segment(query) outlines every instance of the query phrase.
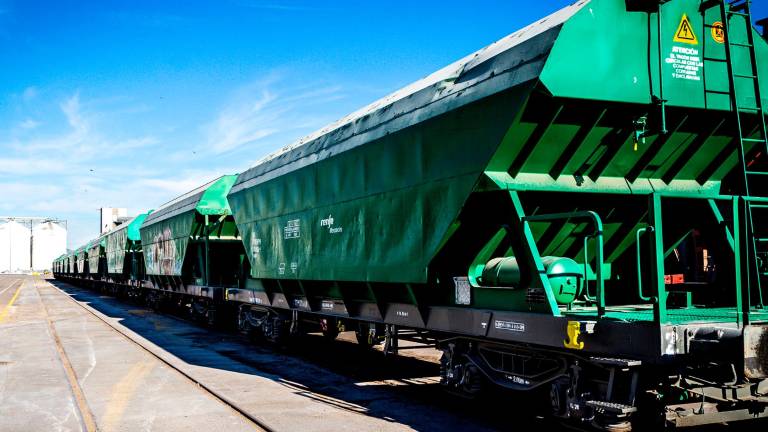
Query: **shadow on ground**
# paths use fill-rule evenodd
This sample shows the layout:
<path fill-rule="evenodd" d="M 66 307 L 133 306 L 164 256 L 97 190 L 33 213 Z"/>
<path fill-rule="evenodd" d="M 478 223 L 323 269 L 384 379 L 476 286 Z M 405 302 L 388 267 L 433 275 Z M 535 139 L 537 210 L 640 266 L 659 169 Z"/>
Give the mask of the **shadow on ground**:
<path fill-rule="evenodd" d="M 304 335 L 283 348 L 266 344 L 260 345 L 239 334 L 210 328 L 172 315 L 157 313 L 143 306 L 53 280 L 49 281 L 76 300 L 87 304 L 166 351 L 189 364 L 261 376 L 272 380 L 307 398 L 343 409 L 405 425 L 415 430 L 443 430 L 482 431 L 508 429 L 513 422 L 516 428 L 543 424 L 540 418 L 532 414 L 532 404 L 512 400 L 508 395 L 491 393 L 478 400 L 466 400 L 445 392 L 437 382 L 439 367 L 437 362 L 402 356 L 385 356 L 379 351 L 363 349 L 355 343 L 340 340 L 330 341 L 318 335 Z M 501 396 L 505 399 L 503 405 L 499 404 Z"/>
<path fill-rule="evenodd" d="M 53 280 L 49 281 L 76 300 L 87 304 L 109 317 L 116 318 L 124 326 L 189 364 L 254 375 L 270 379 L 309 399 L 342 409 L 400 424 L 422 431 L 435 430 L 487 431 L 500 430 L 553 430 L 576 429 L 540 418 L 547 403 L 546 395 L 540 393 L 517 395 L 490 390 L 481 399 L 467 400 L 443 391 L 437 381 L 440 366 L 435 362 L 417 358 L 384 356 L 380 351 L 362 349 L 355 343 L 339 340 L 331 342 L 318 335 L 303 336 L 285 347 L 258 344 L 239 334 L 206 327 L 170 314 L 161 314 L 140 305 Z M 747 422 L 696 428 L 697 432 L 720 430 L 763 430 L 768 424 Z"/>

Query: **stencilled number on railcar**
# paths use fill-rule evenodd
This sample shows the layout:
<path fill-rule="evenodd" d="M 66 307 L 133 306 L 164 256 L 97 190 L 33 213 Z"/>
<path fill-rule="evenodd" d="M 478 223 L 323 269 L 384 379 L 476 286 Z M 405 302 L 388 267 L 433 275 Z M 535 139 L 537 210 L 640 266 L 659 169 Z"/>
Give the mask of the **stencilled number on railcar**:
<path fill-rule="evenodd" d="M 256 237 L 256 233 L 252 232 L 251 234 L 250 245 L 252 256 L 254 260 L 259 259 L 260 257 L 261 248 L 261 244 L 262 240 L 261 239 Z"/>
<path fill-rule="evenodd" d="M 300 238 L 300 219 L 294 219 L 292 220 L 288 220 L 285 227 L 283 228 L 284 232 L 284 239 L 293 239 Z"/>
<path fill-rule="evenodd" d="M 283 263 L 279 263 L 278 272 L 279 275 L 285 275 L 286 263 L 282 262 Z"/>
<path fill-rule="evenodd" d="M 494 327 L 498 330 L 502 330 L 518 332 L 525 332 L 525 323 L 515 322 L 509 321 L 495 320 Z"/>

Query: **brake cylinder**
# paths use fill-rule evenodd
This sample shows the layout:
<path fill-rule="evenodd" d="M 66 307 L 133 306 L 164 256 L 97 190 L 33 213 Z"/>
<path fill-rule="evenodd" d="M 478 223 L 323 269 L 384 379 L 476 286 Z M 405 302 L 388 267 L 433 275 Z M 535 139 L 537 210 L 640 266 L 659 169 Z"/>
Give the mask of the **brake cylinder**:
<path fill-rule="evenodd" d="M 541 259 L 556 301 L 562 305 L 569 304 L 575 300 L 581 292 L 584 279 L 583 266 L 569 258 L 548 256 Z M 521 288 L 522 274 L 520 266 L 515 257 L 499 257 L 491 260 L 483 267 L 481 282 L 483 286 Z"/>

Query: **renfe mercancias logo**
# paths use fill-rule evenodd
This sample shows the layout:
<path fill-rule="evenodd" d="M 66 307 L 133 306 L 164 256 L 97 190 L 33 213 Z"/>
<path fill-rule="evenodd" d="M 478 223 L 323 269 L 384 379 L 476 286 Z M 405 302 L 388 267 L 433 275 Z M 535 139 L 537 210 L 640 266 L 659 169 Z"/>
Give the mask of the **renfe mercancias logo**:
<path fill-rule="evenodd" d="M 334 220 L 332 215 L 329 215 L 326 219 L 321 219 L 320 224 L 321 227 L 328 227 L 328 232 L 331 234 L 336 234 L 341 233 L 343 232 L 343 228 L 338 226 L 334 227 Z"/>

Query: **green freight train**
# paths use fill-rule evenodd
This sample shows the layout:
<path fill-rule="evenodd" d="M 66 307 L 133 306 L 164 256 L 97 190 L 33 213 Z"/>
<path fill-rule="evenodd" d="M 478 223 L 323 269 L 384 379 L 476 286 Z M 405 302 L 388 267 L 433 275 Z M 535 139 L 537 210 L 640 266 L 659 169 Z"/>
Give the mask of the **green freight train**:
<path fill-rule="evenodd" d="M 234 310 L 240 329 L 278 340 L 315 323 L 331 337 L 341 328 L 354 329 L 362 345 L 385 341 L 385 352 L 397 352 L 397 340 L 416 335 L 442 349 L 441 382 L 456 391 L 473 395 L 488 385 L 548 394 L 553 415 L 611 430 L 626 429 L 642 421 L 681 426 L 766 417 L 768 402 L 768 149 L 765 120 L 768 83 L 768 43 L 752 28 L 749 2 L 686 0 L 595 0 L 577 2 L 269 156 L 238 176 L 225 176 L 163 206 L 140 222 L 141 250 L 146 270 L 133 266 L 132 277 L 117 279 L 111 265 L 98 280 L 102 286 L 130 286 L 153 304 L 165 299 L 190 305 L 192 312 L 211 321 Z M 57 277 L 78 282 L 81 250 L 73 272 L 71 255 L 56 260 Z M 107 233 L 104 257 L 114 253 Z"/>

